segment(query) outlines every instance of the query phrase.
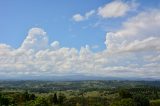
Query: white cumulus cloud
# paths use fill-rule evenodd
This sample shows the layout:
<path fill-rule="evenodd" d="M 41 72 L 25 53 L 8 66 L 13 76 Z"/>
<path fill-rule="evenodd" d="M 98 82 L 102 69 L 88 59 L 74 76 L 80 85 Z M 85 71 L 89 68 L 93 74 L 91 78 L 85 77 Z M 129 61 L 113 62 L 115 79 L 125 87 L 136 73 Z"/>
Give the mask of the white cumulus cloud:
<path fill-rule="evenodd" d="M 160 49 L 159 47 L 160 45 L 159 41 L 160 37 L 160 33 L 159 29 L 160 25 L 160 15 L 159 10 L 151 10 L 144 12 L 140 13 L 136 16 L 132 18 L 131 18 L 126 22 L 124 22 L 122 28 L 119 30 L 115 32 L 108 32 L 106 36 L 106 41 L 105 43 L 108 49 L 113 50 L 113 49 L 118 50 L 125 51 L 142 50 L 155 50 L 155 51 Z"/>
<path fill-rule="evenodd" d="M 121 1 L 122 0 L 115 0 L 111 2 L 106 4 L 105 6 L 101 7 L 99 7 L 98 11 L 98 15 L 99 15 L 104 18 L 112 18 L 113 16 L 113 18 L 117 17 L 121 17 L 125 15 L 126 15 L 127 12 L 132 10 L 132 9 L 136 8 L 137 4 L 133 2 L 129 2 L 129 3 Z"/>
<path fill-rule="evenodd" d="M 90 10 L 92 11 L 87 12 L 84 16 L 80 14 L 79 13 L 74 15 L 72 18 L 74 21 L 78 22 L 86 20 L 90 17 L 95 13 L 95 10 Z"/>
<path fill-rule="evenodd" d="M 77 22 L 83 21 L 88 19 L 96 13 L 97 15 L 102 17 L 103 18 L 115 18 L 125 16 L 129 11 L 133 11 L 136 10 L 137 6 L 138 8 L 138 3 L 137 3 L 134 1 L 133 0 L 129 2 L 125 2 L 121 0 L 113 0 L 112 2 L 108 3 L 103 6 L 102 6 L 95 10 L 91 10 L 91 11 L 85 13 L 85 15 L 83 15 L 79 13 L 78 13 L 74 15 L 73 15 L 72 19 Z"/>
<path fill-rule="evenodd" d="M 32 49 L 37 51 L 38 50 L 46 49 L 48 46 L 48 38 L 45 31 L 43 29 L 39 28 L 33 28 L 29 30 L 28 35 L 24 41 L 23 42 L 21 48 L 22 49 L 28 50 Z"/>
<path fill-rule="evenodd" d="M 135 77 L 159 78 L 160 74 L 160 63 L 159 59 L 160 55 L 160 29 L 159 31 L 160 23 L 160 15 L 159 10 L 151 10 L 140 13 L 124 22 L 122 27 L 114 32 L 108 32 L 106 35 L 106 42 L 105 40 L 106 48 L 102 51 L 96 52 L 96 53 L 91 50 L 92 46 L 87 45 L 79 50 L 73 48 L 61 47 L 59 41 L 54 41 L 50 45 L 48 42 L 48 38 L 47 34 L 43 29 L 39 28 L 34 28 L 30 29 L 28 34 L 26 38 L 20 47 L 16 49 L 6 44 L 0 44 L 0 76 L 22 76 L 26 75 L 31 76 L 44 76 L 65 75 L 76 74 L 80 75 L 101 76 Z"/>

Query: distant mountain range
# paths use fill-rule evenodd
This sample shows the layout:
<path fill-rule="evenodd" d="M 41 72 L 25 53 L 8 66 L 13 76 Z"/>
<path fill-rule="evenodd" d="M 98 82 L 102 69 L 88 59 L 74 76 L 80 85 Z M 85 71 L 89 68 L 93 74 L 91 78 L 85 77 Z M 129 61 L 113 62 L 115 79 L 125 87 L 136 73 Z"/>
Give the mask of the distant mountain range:
<path fill-rule="evenodd" d="M 17 77 L 18 76 L 14 77 L 0 77 L 0 80 L 39 80 L 54 81 L 79 81 L 83 80 L 81 81 L 86 80 L 131 80 L 135 81 L 140 80 L 152 81 L 156 80 L 160 80 L 160 79 L 149 78 L 145 78 L 131 77 L 124 78 L 120 77 L 107 77 L 93 76 L 77 75 L 67 75 L 63 76 L 27 76 L 19 77 L 21 76 Z"/>

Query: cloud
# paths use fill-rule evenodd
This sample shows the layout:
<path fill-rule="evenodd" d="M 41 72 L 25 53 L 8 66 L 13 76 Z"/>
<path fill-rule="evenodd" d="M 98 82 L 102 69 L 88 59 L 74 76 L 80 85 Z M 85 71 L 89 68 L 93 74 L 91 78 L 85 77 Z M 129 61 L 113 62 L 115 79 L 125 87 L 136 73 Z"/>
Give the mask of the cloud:
<path fill-rule="evenodd" d="M 1 49 L 0 54 L 2 55 L 7 53 L 11 51 L 12 50 L 14 49 L 10 46 L 5 44 L 0 44 L 0 51 Z"/>
<path fill-rule="evenodd" d="M 159 10 L 151 10 L 142 12 L 124 22 L 122 27 L 114 32 L 107 32 L 106 37 L 106 42 L 105 40 L 106 48 L 102 51 L 96 52 L 92 52 L 92 46 L 87 45 L 79 50 L 73 48 L 61 47 L 59 41 L 53 41 L 50 45 L 48 42 L 48 38 L 47 34 L 43 29 L 39 28 L 34 28 L 30 29 L 26 38 L 20 47 L 16 49 L 6 44 L 0 44 L 0 76 L 26 76 L 24 75 L 33 76 L 44 76 L 67 75 L 72 75 L 72 74 L 96 76 L 103 76 L 126 77 L 155 78 L 159 78 L 160 74 L 160 63 L 159 59 L 160 53 L 160 29 L 159 31 L 160 23 L 160 15 Z"/>
<path fill-rule="evenodd" d="M 102 7 L 99 7 L 98 11 L 98 15 L 99 15 L 103 18 L 112 18 L 121 17 L 125 15 L 126 15 L 126 13 L 136 8 L 137 6 L 138 5 L 134 2 L 128 2 L 130 3 L 125 2 L 127 3 L 120 1 L 122 0 L 114 0 L 114 1 L 109 3 Z"/>
<path fill-rule="evenodd" d="M 158 29 L 160 26 L 160 16 L 159 12 L 160 10 L 150 10 L 143 12 L 138 14 L 138 15 L 127 20 L 129 21 L 124 22 L 122 28 L 114 32 L 108 32 L 106 35 L 106 42 L 105 40 L 106 48 L 106 54 L 113 56 L 122 56 L 123 59 L 115 57 L 116 59 L 115 63 L 116 65 L 120 64 L 116 62 L 124 63 L 119 66 L 123 66 L 125 68 L 129 68 L 134 72 L 130 71 L 129 71 L 128 75 L 131 72 L 132 72 L 132 75 L 143 76 L 153 77 L 157 77 L 160 73 L 159 69 L 160 69 L 159 57 L 160 49 L 160 42 L 159 44 L 160 38 L 160 30 Z M 136 63 L 140 64 L 135 66 L 137 67 L 134 67 L 134 71 L 132 67 L 127 67 L 132 65 L 129 64 L 135 64 Z"/>
<path fill-rule="evenodd" d="M 99 47 L 99 45 L 94 45 L 90 48 L 94 49 L 98 49 Z"/>
<path fill-rule="evenodd" d="M 159 51 L 160 50 L 160 46 L 159 48 L 160 44 L 159 44 L 160 38 L 150 37 L 148 38 L 147 38 L 141 41 L 137 40 L 134 41 L 122 48 L 122 50 L 127 51 L 133 52 L 134 51 L 146 51 L 144 52 L 149 51 Z"/>
<path fill-rule="evenodd" d="M 51 46 L 51 49 L 56 50 L 60 48 L 60 43 L 57 41 L 53 41 L 55 42 L 52 42 L 50 46 Z"/>
<path fill-rule="evenodd" d="M 46 32 L 44 32 L 44 30 L 40 28 L 32 28 L 31 30 L 30 28 L 28 35 L 25 40 L 24 40 L 22 44 L 21 49 L 30 50 L 31 49 L 37 51 L 37 50 L 46 49 L 48 46 L 48 38 L 46 34 Z"/>
<path fill-rule="evenodd" d="M 77 22 L 85 20 L 84 19 L 84 17 L 83 16 L 79 14 L 75 14 L 73 17 L 73 20 Z"/>
<path fill-rule="evenodd" d="M 112 2 L 108 3 L 104 6 L 100 7 L 95 11 L 96 10 L 92 10 L 86 13 L 85 14 L 84 16 L 78 13 L 74 15 L 73 15 L 72 19 L 77 22 L 83 21 L 88 19 L 96 13 L 97 15 L 102 17 L 103 18 L 115 18 L 125 16 L 129 11 L 133 11 L 136 10 L 137 6 L 138 8 L 138 3 L 136 3 L 135 1 L 125 2 L 121 1 L 123 0 L 113 0 Z"/>
<path fill-rule="evenodd" d="M 154 55 L 150 55 L 143 58 L 147 60 L 145 61 L 156 62 L 160 62 L 160 55 L 158 54 L 159 55 L 155 54 L 157 55 L 152 56 Z"/>
<path fill-rule="evenodd" d="M 147 35 L 147 37 L 152 35 L 156 37 L 157 36 L 159 36 L 159 32 L 158 27 L 160 27 L 160 23 L 159 21 L 160 19 L 159 14 L 160 16 L 159 10 L 147 10 L 149 11 L 140 13 L 136 16 L 128 20 L 127 22 L 123 23 L 123 27 L 122 30 L 121 30 L 116 34 L 119 36 L 131 36 L 135 37 L 140 35 L 142 39 L 143 38 L 146 37 Z"/>
<path fill-rule="evenodd" d="M 160 27 L 160 15 L 159 10 L 151 10 L 144 12 L 140 13 L 136 16 L 131 18 L 126 22 L 124 22 L 122 28 L 119 30 L 115 32 L 108 32 L 106 36 L 106 41 L 105 43 L 108 49 L 112 51 L 112 50 L 121 51 L 144 51 L 148 50 L 153 51 L 151 50 L 158 51 L 160 50 L 159 46 L 160 46 L 159 42 L 160 38 L 159 32 L 160 34 L 160 32 L 158 28 Z"/>
<path fill-rule="evenodd" d="M 95 10 L 92 10 L 88 12 L 83 16 L 80 14 L 76 14 L 71 18 L 75 21 L 78 22 L 86 20 L 90 17 L 95 13 Z"/>

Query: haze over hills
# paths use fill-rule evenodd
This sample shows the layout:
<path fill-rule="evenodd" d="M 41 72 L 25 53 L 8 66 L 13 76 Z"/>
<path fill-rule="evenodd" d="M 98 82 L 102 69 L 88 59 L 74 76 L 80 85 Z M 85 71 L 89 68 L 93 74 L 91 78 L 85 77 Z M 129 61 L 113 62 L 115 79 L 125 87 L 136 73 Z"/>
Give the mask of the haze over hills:
<path fill-rule="evenodd" d="M 93 80 L 107 80 L 105 81 L 110 80 L 120 80 L 124 81 L 122 80 L 135 81 L 159 81 L 160 79 L 156 78 L 157 79 L 151 78 L 146 78 L 130 77 L 124 77 L 126 78 L 118 77 L 113 77 L 107 76 L 109 77 L 92 76 L 78 75 L 66 75 L 64 76 L 26 76 L 20 77 L 22 76 L 16 77 L 18 76 L 14 77 L 1 77 L 0 80 L 34 80 L 49 81 L 78 81 Z"/>

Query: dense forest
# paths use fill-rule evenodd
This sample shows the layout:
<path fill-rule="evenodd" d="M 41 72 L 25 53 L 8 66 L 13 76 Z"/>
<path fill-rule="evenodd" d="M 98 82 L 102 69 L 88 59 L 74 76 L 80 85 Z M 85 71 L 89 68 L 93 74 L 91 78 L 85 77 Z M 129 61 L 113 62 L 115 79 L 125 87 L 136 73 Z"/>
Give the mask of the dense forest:
<path fill-rule="evenodd" d="M 51 81 L 0 81 L 0 106 L 160 106 L 160 81 L 124 81 L 112 80 L 110 81 L 64 81 L 66 82 L 61 81 L 57 82 Z"/>

